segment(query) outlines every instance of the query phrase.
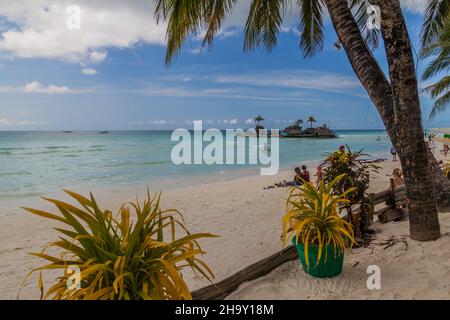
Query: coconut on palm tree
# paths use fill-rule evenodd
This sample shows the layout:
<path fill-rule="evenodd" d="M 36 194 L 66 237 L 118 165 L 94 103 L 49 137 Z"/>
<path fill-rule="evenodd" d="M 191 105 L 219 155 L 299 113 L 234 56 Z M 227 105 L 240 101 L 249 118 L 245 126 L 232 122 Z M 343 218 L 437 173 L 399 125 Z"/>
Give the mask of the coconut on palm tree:
<path fill-rule="evenodd" d="M 339 46 L 344 50 L 353 69 L 379 113 L 393 144 L 398 151 L 404 171 L 409 201 L 411 238 L 418 240 L 434 240 L 440 236 L 436 200 L 443 205 L 450 204 L 450 186 L 444 182 L 445 176 L 426 147 L 422 123 L 419 94 L 410 39 L 399 0 L 319 0 L 315 1 L 299 0 L 295 9 L 299 13 L 300 25 L 300 45 L 306 58 L 322 51 L 324 44 L 324 20 L 328 12 L 339 40 Z M 156 15 L 159 21 L 163 19 L 168 22 L 166 63 L 170 63 L 181 49 L 186 38 L 190 35 L 204 33 L 203 46 L 211 45 L 215 36 L 221 28 L 225 18 L 229 16 L 238 0 L 207 1 L 163 0 L 156 0 Z M 290 0 L 252 0 L 245 27 L 245 38 L 244 49 L 247 51 L 263 45 L 270 52 L 277 44 L 277 35 L 281 30 L 285 13 L 292 8 Z M 379 34 L 383 37 L 390 74 L 386 75 L 370 49 L 377 46 Z M 381 28 L 371 28 L 373 17 L 368 14 L 371 5 L 377 5 L 381 11 Z"/>
<path fill-rule="evenodd" d="M 433 56 L 433 58 L 425 70 L 423 76 L 423 80 L 428 80 L 442 73 L 446 74 L 450 67 L 450 20 L 447 20 L 438 37 L 431 43 L 422 49 L 422 58 L 427 58 Z M 430 119 L 434 118 L 438 113 L 444 111 L 448 106 L 450 102 L 450 76 L 445 75 L 437 82 L 426 87 L 423 91 L 431 95 L 432 98 L 435 99 L 434 105 L 430 114 Z"/>
<path fill-rule="evenodd" d="M 317 121 L 313 116 L 309 116 L 307 119 L 307 122 L 311 123 L 310 124 L 311 130 L 313 127 L 313 123 L 316 123 Z"/>

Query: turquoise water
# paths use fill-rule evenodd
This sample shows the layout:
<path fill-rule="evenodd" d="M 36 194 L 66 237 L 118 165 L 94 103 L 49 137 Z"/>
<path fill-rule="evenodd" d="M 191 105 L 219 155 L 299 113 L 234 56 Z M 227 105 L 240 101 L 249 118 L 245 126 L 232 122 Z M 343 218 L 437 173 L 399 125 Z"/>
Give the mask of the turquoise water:
<path fill-rule="evenodd" d="M 242 165 L 174 165 L 170 157 L 172 148 L 177 142 L 171 142 L 171 131 L 129 131 L 104 134 L 96 132 L 0 132 L 0 198 L 37 195 L 58 190 L 62 188 L 71 188 L 81 186 L 126 185 L 151 183 L 162 179 L 185 178 L 229 172 L 256 166 Z M 281 139 L 280 144 L 280 161 L 281 169 L 289 168 L 296 164 L 307 161 L 321 159 L 324 154 L 335 150 L 339 144 L 347 144 L 353 149 L 362 149 L 373 156 L 387 153 L 390 148 L 390 143 L 384 131 L 337 131 L 339 139 Z"/>

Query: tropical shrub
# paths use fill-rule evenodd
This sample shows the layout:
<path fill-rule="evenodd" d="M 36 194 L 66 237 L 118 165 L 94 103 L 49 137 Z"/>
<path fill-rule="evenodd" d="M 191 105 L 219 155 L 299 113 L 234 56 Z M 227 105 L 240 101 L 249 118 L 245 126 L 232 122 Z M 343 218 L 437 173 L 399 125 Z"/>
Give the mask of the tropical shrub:
<path fill-rule="evenodd" d="M 282 237 L 284 246 L 290 238 L 294 236 L 297 243 L 303 243 L 306 263 L 309 268 L 308 247 L 312 245 L 318 246 L 318 253 L 316 265 L 319 263 L 325 250 L 325 254 L 324 259 L 327 259 L 326 254 L 325 246 L 333 245 L 335 255 L 339 255 L 343 253 L 346 248 L 350 248 L 354 243 L 354 235 L 352 225 L 339 216 L 339 208 L 349 203 L 347 197 L 355 188 L 351 188 L 339 195 L 335 195 L 333 191 L 333 187 L 344 179 L 344 174 L 337 177 L 328 185 L 322 180 L 317 187 L 313 184 L 309 182 L 305 182 L 302 186 L 294 187 L 291 190 L 287 200 L 286 213 L 282 220 L 283 226 Z"/>
<path fill-rule="evenodd" d="M 380 167 L 374 164 L 365 162 L 363 158 L 369 156 L 361 151 L 353 152 L 347 145 L 345 152 L 339 151 L 329 154 L 326 158 L 322 165 L 324 183 L 329 183 L 339 176 L 344 174 L 344 178 L 339 180 L 332 188 L 333 194 L 340 195 L 352 187 L 354 190 L 347 195 L 348 203 L 341 208 L 347 210 L 349 219 L 351 219 L 358 239 L 362 238 L 362 236 L 367 230 L 370 223 L 368 215 L 368 204 L 366 196 L 366 192 L 370 185 L 370 177 L 371 173 L 377 173 Z M 360 208 L 360 213 L 352 215 L 352 207 L 359 204 Z"/>
<path fill-rule="evenodd" d="M 354 188 L 354 191 L 348 194 L 349 206 L 360 203 L 361 201 L 365 199 L 367 189 L 369 188 L 371 173 L 376 173 L 380 167 L 364 161 L 363 158 L 369 156 L 361 151 L 354 152 L 347 146 L 346 152 L 337 151 L 328 155 L 322 165 L 323 176 L 325 183 L 329 183 L 339 176 L 343 175 L 345 176 L 333 186 L 332 192 L 337 195 L 341 194 L 350 188 Z"/>
<path fill-rule="evenodd" d="M 191 294 L 181 274 L 182 269 L 189 267 L 208 279 L 213 279 L 213 272 L 198 256 L 204 254 L 197 241 L 201 238 L 214 236 L 206 233 L 190 234 L 186 228 L 181 214 L 175 210 L 163 210 L 160 206 L 161 193 L 152 198 L 148 192 L 144 203 L 125 203 L 120 209 L 116 218 L 111 211 L 100 209 L 93 195 L 88 198 L 70 191 L 65 192 L 79 203 L 79 207 L 53 199 L 44 199 L 55 205 L 59 212 L 54 213 L 28 208 L 23 208 L 33 214 L 62 223 L 64 227 L 54 228 L 63 236 L 58 240 L 48 245 L 39 253 L 30 253 L 49 262 L 31 271 L 30 274 L 39 272 L 39 285 L 41 292 L 41 299 L 85 299 L 89 300 L 104 299 L 175 299 L 180 300 L 191 299 Z M 58 269 L 63 271 L 61 275 L 45 294 L 42 279 L 42 271 Z M 78 285 L 73 285 L 74 275 L 68 272 L 68 267 L 71 271 L 76 269 L 80 271 Z M 48 248 L 58 251 L 58 255 L 46 254 Z M 175 232 L 180 230 L 185 234 L 181 237 L 177 237 Z"/>

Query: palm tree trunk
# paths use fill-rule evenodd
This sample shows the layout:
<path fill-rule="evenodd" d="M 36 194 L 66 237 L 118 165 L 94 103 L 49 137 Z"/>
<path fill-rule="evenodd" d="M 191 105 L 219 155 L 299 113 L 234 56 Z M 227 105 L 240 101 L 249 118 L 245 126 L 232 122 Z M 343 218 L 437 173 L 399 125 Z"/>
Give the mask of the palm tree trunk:
<path fill-rule="evenodd" d="M 399 151 L 399 155 L 405 172 L 408 196 L 411 200 L 410 205 L 410 214 L 411 236 L 417 240 L 428 240 L 435 239 L 440 236 L 434 192 L 434 186 L 422 132 L 416 128 L 422 128 L 419 99 L 412 105 L 407 108 L 405 99 L 394 99 L 393 91 L 389 82 L 363 39 L 360 31 L 346 0 L 325 0 L 328 9 L 334 26 L 340 41 L 355 72 L 380 114 L 392 142 Z M 407 82 L 403 84 L 409 91 L 415 91 L 417 96 L 417 82 L 413 71 L 413 78 L 409 77 Z M 424 156 L 418 158 L 414 151 L 421 152 Z M 401 63 L 408 62 L 406 58 L 402 58 Z M 403 53 L 407 55 L 407 50 L 400 48 Z M 400 105 L 394 108 L 394 100 Z M 399 79 L 394 79 L 398 83 Z M 408 38 L 408 34 L 404 32 Z"/>
<path fill-rule="evenodd" d="M 434 240 L 441 236 L 434 192 L 434 183 L 429 163 L 428 150 L 424 138 L 419 95 L 413 55 L 409 36 L 399 0 L 376 0 L 375 3 L 381 8 L 381 31 L 384 41 L 394 99 L 394 107 L 398 125 L 397 136 L 399 140 L 399 156 L 403 167 L 410 169 L 403 171 L 409 200 L 410 218 L 410 228 L 411 238 L 417 240 Z"/>

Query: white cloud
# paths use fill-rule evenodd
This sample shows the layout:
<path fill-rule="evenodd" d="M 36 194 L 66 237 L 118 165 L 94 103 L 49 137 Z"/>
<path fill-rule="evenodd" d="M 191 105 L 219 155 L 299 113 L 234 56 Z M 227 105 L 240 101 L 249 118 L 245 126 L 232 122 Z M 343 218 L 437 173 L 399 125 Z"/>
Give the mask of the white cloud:
<path fill-rule="evenodd" d="M 106 51 L 102 52 L 96 51 L 91 51 L 89 55 L 89 61 L 94 63 L 98 63 L 101 62 L 106 59 L 107 55 L 107 53 Z"/>
<path fill-rule="evenodd" d="M 45 125 L 46 123 L 45 121 L 41 121 L 25 119 L 20 120 L 8 118 L 0 118 L 0 126 L 8 127 L 13 126 L 32 126 Z"/>
<path fill-rule="evenodd" d="M 403 8 L 413 13 L 423 13 L 425 10 L 428 0 L 401 0 L 401 5 L 402 3 Z"/>
<path fill-rule="evenodd" d="M 194 55 L 198 55 L 202 53 L 202 49 L 201 47 L 197 47 L 197 48 L 190 49 L 187 51 Z"/>
<path fill-rule="evenodd" d="M 96 69 L 90 68 L 83 68 L 81 72 L 86 75 L 96 75 L 98 73 Z"/>
<path fill-rule="evenodd" d="M 238 119 L 234 118 L 235 119 L 231 119 L 229 122 L 230 125 L 234 125 L 238 123 Z"/>
<path fill-rule="evenodd" d="M 251 118 L 250 118 L 246 120 L 245 119 L 245 124 L 251 124 L 255 121 Z"/>
<path fill-rule="evenodd" d="M 4 31 L 0 40 L 0 50 L 9 52 L 12 56 L 26 58 L 43 58 L 60 59 L 72 62 L 100 62 L 106 58 L 105 48 L 111 47 L 128 48 L 140 42 L 163 45 L 165 41 L 165 24 L 156 25 L 154 15 L 154 1 L 130 0 L 126 1 L 112 0 L 77 0 L 75 4 L 81 9 L 81 29 L 68 29 L 67 24 L 68 17 L 67 7 L 74 5 L 73 0 L 38 0 L 20 1 L 0 0 L 0 15 L 16 26 Z"/>
<path fill-rule="evenodd" d="M 23 87 L 23 91 L 26 93 L 34 93 L 55 94 L 62 94 L 67 93 L 71 90 L 68 87 L 64 86 L 59 86 L 51 85 L 45 86 L 41 84 L 41 83 L 37 81 L 33 81 L 33 82 L 27 84 Z"/>
<path fill-rule="evenodd" d="M 218 76 L 214 82 L 221 83 L 247 85 L 254 86 L 281 87 L 299 89 L 311 89 L 315 90 L 337 92 L 353 90 L 361 87 L 361 83 L 352 77 L 307 70 L 287 70 L 285 71 L 263 72 L 257 73 L 239 74 Z"/>

